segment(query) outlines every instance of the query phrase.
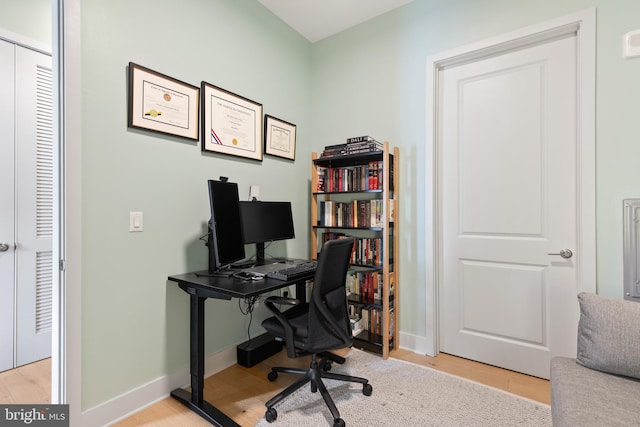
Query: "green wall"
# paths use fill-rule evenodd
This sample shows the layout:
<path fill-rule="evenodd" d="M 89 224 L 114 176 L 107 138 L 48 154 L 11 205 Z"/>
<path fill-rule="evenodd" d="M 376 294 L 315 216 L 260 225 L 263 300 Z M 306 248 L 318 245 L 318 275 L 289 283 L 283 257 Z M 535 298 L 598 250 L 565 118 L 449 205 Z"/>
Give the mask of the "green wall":
<path fill-rule="evenodd" d="M 261 200 L 292 200 L 297 239 L 273 244 L 266 252 L 273 255 L 308 255 L 310 127 L 310 44 L 253 0 L 127 1 L 83 0 L 81 4 L 82 46 L 82 406 L 85 410 L 169 373 L 188 366 L 188 295 L 167 279 L 168 275 L 207 268 L 207 252 L 201 238 L 210 214 L 206 180 L 225 176 L 238 183 L 241 199 L 248 199 L 250 185 L 259 185 Z M 264 112 L 298 125 L 296 162 L 265 156 L 263 162 L 202 152 L 198 143 L 127 128 L 127 64 L 131 61 L 197 86 L 203 80 L 263 104 Z M 238 302 L 207 300 L 206 353 L 211 354 L 247 340 L 248 318 L 239 313 Z M 144 232 L 129 233 L 129 211 L 144 212 Z M 252 323 L 253 336 L 257 335 L 264 308 L 258 308 Z"/>
<path fill-rule="evenodd" d="M 47 46 L 51 46 L 52 42 L 52 0 L 3 0 L 0 3 L 0 28 L 28 38 L 41 43 Z"/>
<path fill-rule="evenodd" d="M 640 59 L 622 60 L 622 34 L 640 27 L 640 2 L 633 0 L 537 0 L 416 0 L 406 6 L 314 44 L 312 48 L 312 135 L 315 146 L 321 146 L 328 141 L 338 141 L 347 135 L 369 134 L 398 146 L 401 150 L 400 224 L 402 237 L 400 247 L 400 331 L 423 338 L 426 334 L 425 315 L 425 267 L 425 199 L 423 182 L 431 170 L 425 165 L 426 115 L 426 58 L 431 55 L 565 15 L 595 7 L 597 11 L 597 281 L 598 293 L 622 298 L 622 199 L 640 196 L 640 169 L 637 165 L 640 158 L 640 129 L 635 126 L 640 108 Z"/>

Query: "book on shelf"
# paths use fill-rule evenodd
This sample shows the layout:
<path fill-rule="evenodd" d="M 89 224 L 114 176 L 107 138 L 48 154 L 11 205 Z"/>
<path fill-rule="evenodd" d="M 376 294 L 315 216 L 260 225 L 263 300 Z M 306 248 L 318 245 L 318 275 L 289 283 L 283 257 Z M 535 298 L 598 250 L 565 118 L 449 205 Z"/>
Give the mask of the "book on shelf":
<path fill-rule="evenodd" d="M 356 237 L 354 244 L 354 249 L 352 253 L 350 263 L 355 266 L 377 268 L 382 267 L 384 256 L 384 240 L 380 237 Z M 328 231 L 321 234 L 321 243 L 323 244 L 330 240 L 346 238 L 354 236 L 349 236 L 345 233 Z M 353 285 L 363 278 L 356 274 L 367 274 L 375 272 L 366 271 L 368 272 L 351 272 L 348 278 L 351 279 L 356 278 L 356 282 L 349 282 L 354 286 L 349 286 L 349 290 L 356 294 L 361 294 L 360 289 L 360 285 Z M 378 280 L 378 276 L 374 276 Z"/>
<path fill-rule="evenodd" d="M 350 323 L 352 331 L 352 335 L 355 336 L 359 334 L 364 330 L 363 326 L 363 322 L 362 318 L 356 317 L 357 318 L 351 317 L 350 319 Z"/>
<path fill-rule="evenodd" d="M 383 201 L 379 199 L 374 199 L 370 200 L 354 200 L 350 202 L 340 202 L 332 200 L 322 200 L 318 202 L 318 226 L 325 227 L 366 228 L 378 228 L 383 227 L 384 223 L 383 210 Z"/>
<path fill-rule="evenodd" d="M 319 192 L 324 192 L 326 191 L 325 186 L 325 181 L 327 172 L 327 168 L 325 167 L 319 166 L 316 168 L 317 178 L 317 186 L 316 191 Z"/>
<path fill-rule="evenodd" d="M 321 154 L 321 157 L 329 157 L 346 154 L 346 145 L 348 144 L 338 144 L 336 145 L 332 145 L 326 146 Z"/>
<path fill-rule="evenodd" d="M 367 135 L 363 136 L 360 136 L 347 138 L 346 141 L 349 145 L 349 143 L 362 142 L 370 141 L 374 141 L 376 140 L 372 137 Z"/>
<path fill-rule="evenodd" d="M 326 146 L 321 154 L 321 158 L 323 158 L 353 154 L 357 154 L 378 151 L 382 151 L 384 147 L 384 144 L 369 136 L 362 136 L 358 137 L 347 138 L 347 143 L 331 145 Z"/>
<path fill-rule="evenodd" d="M 350 295 L 354 298 L 363 303 L 374 303 L 382 299 L 383 279 L 382 274 L 377 271 L 352 271 L 348 273 L 348 278 L 346 281 L 346 286 Z"/>
<path fill-rule="evenodd" d="M 316 168 L 317 180 L 316 192 L 350 192 L 378 190 L 383 190 L 383 172 L 384 162 L 376 160 L 367 162 L 366 164 L 343 167 L 329 167 L 319 166 Z"/>
<path fill-rule="evenodd" d="M 356 265 L 365 266 L 378 267 L 382 265 L 383 255 L 383 242 L 381 238 L 377 237 L 373 238 L 357 238 L 354 244 L 355 248 L 352 255 L 352 259 L 351 263 Z"/>
<path fill-rule="evenodd" d="M 359 323 L 360 332 L 367 331 L 369 335 L 367 339 L 371 341 L 376 339 L 375 336 L 381 337 L 382 333 L 382 320 L 383 316 L 381 310 L 373 307 L 358 307 L 354 319 L 359 318 L 359 320 L 350 321 L 352 324 Z M 354 331 L 353 336 L 357 335 Z"/>

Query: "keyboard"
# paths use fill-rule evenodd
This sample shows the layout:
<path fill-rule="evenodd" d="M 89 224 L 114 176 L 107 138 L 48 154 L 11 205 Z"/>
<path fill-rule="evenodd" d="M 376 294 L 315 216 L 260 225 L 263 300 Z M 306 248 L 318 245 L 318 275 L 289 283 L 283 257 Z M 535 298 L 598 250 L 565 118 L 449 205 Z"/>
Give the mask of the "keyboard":
<path fill-rule="evenodd" d="M 308 276 L 315 272 L 317 265 L 317 261 L 308 261 L 278 270 L 271 271 L 264 274 L 269 278 L 286 281 L 294 280 L 298 278 Z"/>

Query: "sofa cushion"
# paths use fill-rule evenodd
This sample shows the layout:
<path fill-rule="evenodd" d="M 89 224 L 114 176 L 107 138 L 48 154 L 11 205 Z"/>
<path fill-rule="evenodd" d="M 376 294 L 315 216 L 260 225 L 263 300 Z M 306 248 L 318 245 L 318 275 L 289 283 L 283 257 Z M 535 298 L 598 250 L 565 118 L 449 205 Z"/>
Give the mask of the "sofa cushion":
<path fill-rule="evenodd" d="M 608 373 L 636 378 L 640 378 L 640 303 L 616 299 L 581 292 L 578 296 L 580 308 L 580 317 L 578 329 L 577 362 L 586 367 Z"/>
<path fill-rule="evenodd" d="M 637 426 L 640 419 L 640 407 L 636 404 L 640 393 L 640 381 L 634 379 L 612 375 L 586 368 L 577 364 L 574 358 L 556 357 L 551 360 L 551 410 L 553 427 L 592 427 Z"/>

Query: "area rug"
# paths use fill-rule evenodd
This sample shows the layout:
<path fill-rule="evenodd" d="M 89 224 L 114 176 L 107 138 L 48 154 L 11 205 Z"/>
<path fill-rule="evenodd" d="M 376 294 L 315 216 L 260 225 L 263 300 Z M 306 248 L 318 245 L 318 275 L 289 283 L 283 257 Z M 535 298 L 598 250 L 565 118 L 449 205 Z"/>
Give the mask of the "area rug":
<path fill-rule="evenodd" d="M 437 426 L 442 427 L 487 426 L 496 427 L 500 426 L 537 427 L 551 426 L 550 406 L 474 382 L 411 363 L 391 358 L 383 360 L 378 356 L 360 350 L 352 349 L 347 356 L 347 362 L 343 365 L 333 364 L 332 372 L 346 373 L 367 378 L 373 387 L 373 395 L 363 396 L 361 385 L 344 383 L 333 380 L 325 380 L 325 384 L 329 390 L 347 427 L 368 426 Z M 269 423 L 263 418 L 257 423 L 257 427 L 304 427 L 333 425 L 332 417 L 319 392 L 311 393 L 309 386 L 305 386 L 276 406 L 277 418 L 273 423 Z"/>

